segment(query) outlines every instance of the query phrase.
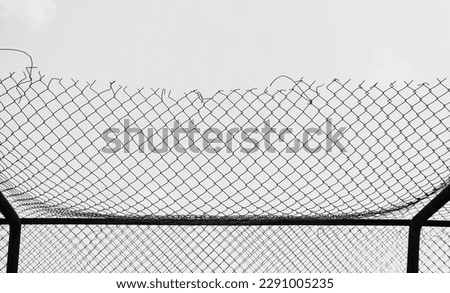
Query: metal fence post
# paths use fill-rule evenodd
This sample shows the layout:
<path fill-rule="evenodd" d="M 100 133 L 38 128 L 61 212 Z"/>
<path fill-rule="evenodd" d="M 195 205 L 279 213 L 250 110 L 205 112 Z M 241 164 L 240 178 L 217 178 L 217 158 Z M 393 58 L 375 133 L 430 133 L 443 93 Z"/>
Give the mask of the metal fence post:
<path fill-rule="evenodd" d="M 442 207 L 450 200 L 450 184 L 448 184 L 442 191 L 411 219 L 409 231 L 408 244 L 407 273 L 417 273 L 419 270 L 419 263 L 420 241 L 420 232 L 422 227 L 427 221 L 431 217 Z"/>
<path fill-rule="evenodd" d="M 21 227 L 21 223 L 20 218 L 4 195 L 0 191 L 0 211 L 3 215 L 7 221 L 9 225 L 9 242 L 8 246 L 7 267 L 7 273 L 18 273 L 18 266 L 20 246 Z"/>
<path fill-rule="evenodd" d="M 407 273 L 418 273 L 419 263 L 420 240 L 420 232 L 422 227 L 418 225 L 410 225 L 409 229 L 408 244 L 407 267 Z"/>

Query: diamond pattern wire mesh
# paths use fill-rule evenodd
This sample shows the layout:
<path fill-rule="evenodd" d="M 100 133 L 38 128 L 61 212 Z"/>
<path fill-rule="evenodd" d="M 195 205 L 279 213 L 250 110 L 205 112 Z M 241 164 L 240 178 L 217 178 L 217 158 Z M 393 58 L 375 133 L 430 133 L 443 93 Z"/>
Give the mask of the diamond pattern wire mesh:
<path fill-rule="evenodd" d="M 0 80 L 0 190 L 8 199 L 22 218 L 51 217 L 153 219 L 225 219 L 267 218 L 350 219 L 361 218 L 410 219 L 450 182 L 450 130 L 450 90 L 443 79 L 432 84 L 408 82 L 385 85 L 345 82 L 335 79 L 324 85 L 284 77 L 278 78 L 266 89 L 219 91 L 211 97 L 205 97 L 196 89 L 176 98 L 164 89 L 129 89 L 115 84 L 103 85 L 36 76 L 28 84 L 13 74 Z M 203 271 L 316 272 L 404 272 L 406 261 L 407 229 L 403 227 L 291 226 L 75 226 L 25 225 L 22 232 L 20 270 L 24 272 L 129 271 L 175 272 Z M 136 128 L 157 130 L 151 136 L 154 149 L 163 149 L 165 134 L 160 129 L 185 127 L 191 119 L 202 132 L 213 126 L 221 130 L 259 128 L 268 121 L 277 130 L 292 128 L 292 135 L 278 136 L 273 140 L 274 151 L 263 150 L 263 137 L 254 140 L 261 148 L 251 153 L 241 151 L 252 145 L 234 136 L 223 138 L 223 150 L 216 152 L 177 152 L 175 146 L 169 146 L 166 152 L 151 152 L 147 141 L 141 142 L 134 132 L 129 154 L 123 144 L 117 152 L 107 153 L 100 151 L 109 145 L 101 136 L 106 129 L 116 128 L 117 139 Z M 334 133 L 343 129 L 341 139 L 345 152 L 333 145 L 331 151 L 324 151 L 328 135 L 314 135 L 311 144 L 323 148 L 313 153 L 305 151 L 306 144 L 300 143 L 300 148 L 288 153 L 311 127 Z M 191 133 L 180 139 L 180 145 L 187 147 Z M 190 142 L 202 147 L 199 134 Z M 425 250 L 439 249 L 425 241 Z M 437 270 L 424 258 L 425 267 Z M 438 270 L 446 270 L 443 261 Z M 182 126 L 174 127 L 175 120 Z"/>
<path fill-rule="evenodd" d="M 420 254 L 419 261 L 420 259 L 419 268 L 420 272 L 428 272 L 450 273 L 450 227 L 423 227 L 421 233 Z"/>
<path fill-rule="evenodd" d="M 39 77 L 34 79 L 24 96 L 18 80 L 11 76 L 1 80 L 0 94 L 1 104 L 0 189 L 10 200 L 21 216 L 30 217 L 232 217 L 253 217 L 257 216 L 280 217 L 339 218 L 371 217 L 410 218 L 444 185 L 448 183 L 450 162 L 449 142 L 450 108 L 449 89 L 442 80 L 433 84 L 394 83 L 385 87 L 360 85 L 334 80 L 322 87 L 300 80 L 276 89 L 277 82 L 267 89 L 221 91 L 207 99 L 197 91 L 192 91 L 179 98 L 170 97 L 166 90 L 141 89 L 134 91 L 112 84 L 104 90 L 96 89 L 96 84 Z M 202 131 L 213 126 L 225 131 L 233 128 L 260 127 L 266 120 L 277 130 L 290 126 L 295 134 L 274 142 L 275 152 L 261 150 L 245 154 L 236 148 L 248 147 L 248 143 L 230 138 L 235 147 L 214 153 L 188 151 L 178 154 L 172 146 L 166 153 L 138 152 L 138 137 L 133 137 L 136 147 L 130 143 L 131 153 L 125 153 L 124 148 L 109 154 L 100 151 L 108 145 L 101 135 L 107 128 L 118 128 L 118 139 L 133 128 L 161 130 L 165 126 L 172 127 L 176 119 L 183 128 L 191 118 Z M 303 148 L 293 153 L 283 152 L 288 147 L 294 147 L 296 137 L 301 138 L 304 130 L 312 127 L 325 128 L 327 119 L 332 119 L 332 131 L 343 128 L 342 143 L 347 152 L 340 151 L 336 145 L 331 151 L 306 152 Z M 153 134 L 153 146 L 162 148 L 164 135 L 160 131 Z M 311 144 L 325 145 L 327 136 L 319 134 Z M 131 126 L 125 132 L 124 119 L 130 119 Z M 187 142 L 188 136 L 179 139 L 182 145 Z M 198 134 L 194 143 L 201 144 Z"/>
<path fill-rule="evenodd" d="M 63 226 L 40 226 L 24 225 L 20 272 L 403 272 L 406 265 L 407 227 L 292 226 L 138 226 L 95 226 L 91 225 Z"/>
<path fill-rule="evenodd" d="M 7 255 L 8 245 L 9 227 L 6 225 L 0 225 L 0 272 L 6 272 Z"/>

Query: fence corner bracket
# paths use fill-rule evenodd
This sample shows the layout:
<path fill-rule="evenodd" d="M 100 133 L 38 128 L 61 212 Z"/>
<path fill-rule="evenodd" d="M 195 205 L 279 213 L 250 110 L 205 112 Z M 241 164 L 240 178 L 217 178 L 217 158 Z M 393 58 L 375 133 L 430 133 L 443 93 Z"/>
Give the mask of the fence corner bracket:
<path fill-rule="evenodd" d="M 7 221 L 9 225 L 9 236 L 8 249 L 7 262 L 6 273 L 18 273 L 18 266 L 20 246 L 21 226 L 21 221 L 17 213 L 3 194 L 4 193 L 0 192 L 0 211 L 3 215 Z"/>

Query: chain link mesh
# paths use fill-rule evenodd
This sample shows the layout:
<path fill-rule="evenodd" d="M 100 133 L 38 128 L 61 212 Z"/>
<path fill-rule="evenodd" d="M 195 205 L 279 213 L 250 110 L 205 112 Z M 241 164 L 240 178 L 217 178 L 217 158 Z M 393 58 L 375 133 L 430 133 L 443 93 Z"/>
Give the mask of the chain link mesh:
<path fill-rule="evenodd" d="M 0 225 L 0 272 L 6 272 L 7 255 L 8 245 L 9 227 L 6 225 Z"/>
<path fill-rule="evenodd" d="M 335 79 L 323 85 L 281 76 L 265 89 L 219 91 L 211 97 L 204 97 L 197 89 L 175 98 L 165 89 L 129 89 L 113 83 L 103 85 L 35 76 L 29 83 L 13 74 L 0 80 L 0 190 L 8 199 L 22 218 L 49 217 L 68 218 L 187 219 L 259 218 L 354 219 L 359 218 L 410 219 L 440 191 L 449 184 L 450 172 L 450 109 L 449 88 L 443 79 L 432 84 L 412 82 L 368 85 Z M 22 272 L 276 272 L 404 272 L 406 263 L 407 229 L 403 227 L 291 226 L 73 226 L 25 225 L 22 232 L 20 267 Z M 171 128 L 177 132 L 191 122 L 202 131 L 215 127 L 227 134 L 233 129 L 260 129 L 265 125 L 277 131 L 269 148 L 265 150 L 267 139 L 262 136 L 249 141 L 234 134 L 221 139 L 222 150 L 215 152 L 178 151 L 172 144 L 165 152 L 151 152 L 151 146 L 162 151 L 167 136 L 160 129 Z M 441 252 L 448 248 L 441 238 L 424 239 L 421 263 L 425 270 L 445 270 L 448 256 L 442 257 Z M 118 150 L 109 153 L 102 151 L 111 145 L 103 135 L 106 129 L 116 129 L 114 139 L 120 139 L 130 132 L 129 153 L 124 138 Z M 212 143 L 202 144 L 203 137 L 189 131 L 178 140 L 178 146 L 214 147 Z M 311 141 L 298 143 L 311 128 L 317 129 Z M 330 145 L 329 138 L 337 131 L 345 151 L 335 142 Z M 138 130 L 156 130 L 142 141 Z M 292 129 L 287 135 L 281 136 L 281 129 Z M 251 152 L 246 151 L 251 145 L 260 147 Z M 304 150 L 312 145 L 318 152 Z M 445 213 L 439 217 L 449 219 Z M 1 234 L 3 242 L 7 234 Z"/>
<path fill-rule="evenodd" d="M 196 90 L 177 98 L 172 97 L 163 89 L 131 90 L 112 83 L 101 91 L 95 84 L 40 77 L 32 80 L 24 95 L 17 79 L 12 75 L 0 81 L 1 118 L 0 173 L 0 189 L 10 200 L 22 217 L 42 216 L 47 217 L 248 217 L 266 216 L 277 217 L 342 218 L 368 217 L 409 218 L 441 188 L 448 183 L 450 162 L 449 141 L 450 109 L 449 88 L 440 79 L 434 84 L 394 83 L 385 87 L 343 82 L 336 79 L 321 87 L 311 83 L 280 78 L 266 89 L 219 91 L 213 97 L 205 98 Z M 106 153 L 101 150 L 109 145 L 102 136 L 106 129 L 117 128 L 117 140 L 134 128 L 160 130 L 165 127 L 173 127 L 175 120 L 184 128 L 190 120 L 194 121 L 198 128 L 204 130 L 213 127 L 223 130 L 259 127 L 268 120 L 274 129 L 291 128 L 294 134 L 282 140 L 274 139 L 274 152 L 260 149 L 250 154 L 241 151 L 250 143 L 233 138 L 235 148 L 212 153 L 188 151 L 177 153 L 172 145 L 165 153 L 140 152 L 138 146 L 145 146 L 148 142 L 140 143 L 136 135 L 132 138 L 136 144 L 128 154 L 123 148 L 113 153 Z M 329 151 L 308 152 L 303 149 L 293 153 L 283 152 L 288 147 L 292 147 L 311 126 L 324 130 L 330 126 L 332 133 L 344 128 L 341 144 L 345 147 L 345 152 L 335 146 Z M 311 144 L 326 147 L 328 135 L 315 135 Z M 155 148 L 163 147 L 164 135 L 159 130 L 153 134 Z M 183 145 L 189 139 L 186 134 L 178 142 Z M 194 142 L 201 146 L 201 136 L 197 135 Z M 125 129 L 125 119 L 129 119 L 131 125 Z M 327 127 L 327 118 L 333 122 Z"/>
<path fill-rule="evenodd" d="M 20 272 L 27 272 L 403 272 L 406 266 L 407 228 L 403 227 L 292 226 L 138 226 L 98 226 L 94 225 L 60 226 L 42 226 L 24 225 Z"/>
<path fill-rule="evenodd" d="M 450 273 L 450 227 L 423 227 L 422 229 L 421 236 L 419 264 L 419 270 L 422 272 L 429 272 Z"/>

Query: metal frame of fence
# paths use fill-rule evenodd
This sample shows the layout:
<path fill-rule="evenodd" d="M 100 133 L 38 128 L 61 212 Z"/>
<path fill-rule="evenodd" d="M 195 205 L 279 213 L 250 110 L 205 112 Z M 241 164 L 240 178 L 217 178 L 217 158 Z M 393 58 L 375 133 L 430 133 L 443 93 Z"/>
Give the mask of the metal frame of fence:
<path fill-rule="evenodd" d="M 260 226 L 265 225 L 290 225 L 349 226 L 409 226 L 407 264 L 406 273 L 418 273 L 419 269 L 420 234 L 422 227 L 426 226 L 433 227 L 450 227 L 450 221 L 437 221 L 429 220 L 432 216 L 450 200 L 450 185 L 445 188 L 419 212 L 410 220 L 356 219 L 307 220 L 300 218 L 292 218 L 245 220 L 238 220 L 230 218 L 224 218 L 220 220 L 212 219 L 180 219 L 168 220 L 148 219 L 132 220 L 134 219 L 84 218 L 19 218 L 16 212 L 4 195 L 0 191 L 0 212 L 4 215 L 5 219 L 0 219 L 0 224 L 5 224 L 9 225 L 9 235 L 7 265 L 7 273 L 17 273 L 19 264 L 20 254 L 20 246 L 21 228 L 22 224 L 31 225 L 75 225 L 79 224 L 90 225 L 205 225 L 249 226 L 252 225 Z"/>

